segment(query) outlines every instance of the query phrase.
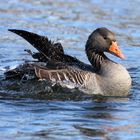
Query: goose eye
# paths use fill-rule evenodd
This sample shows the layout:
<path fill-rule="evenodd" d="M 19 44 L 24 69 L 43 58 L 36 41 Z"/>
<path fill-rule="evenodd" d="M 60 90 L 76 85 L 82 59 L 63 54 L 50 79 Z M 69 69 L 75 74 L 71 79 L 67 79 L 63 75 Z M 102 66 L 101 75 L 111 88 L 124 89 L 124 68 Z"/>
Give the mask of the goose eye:
<path fill-rule="evenodd" d="M 108 38 L 104 36 L 103 38 L 106 40 Z"/>

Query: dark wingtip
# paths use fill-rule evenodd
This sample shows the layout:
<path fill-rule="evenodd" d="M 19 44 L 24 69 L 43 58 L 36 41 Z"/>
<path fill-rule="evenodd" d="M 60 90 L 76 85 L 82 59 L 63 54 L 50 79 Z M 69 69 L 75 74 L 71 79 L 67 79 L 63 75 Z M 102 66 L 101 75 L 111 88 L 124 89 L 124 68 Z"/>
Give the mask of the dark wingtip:
<path fill-rule="evenodd" d="M 18 32 L 18 30 L 16 29 L 8 29 L 8 31 L 12 32 L 17 34 Z"/>
<path fill-rule="evenodd" d="M 8 29 L 8 31 L 13 32 L 20 31 L 17 29 Z"/>
<path fill-rule="evenodd" d="M 11 32 L 15 30 L 16 29 L 8 29 L 8 31 L 12 31 Z"/>
<path fill-rule="evenodd" d="M 24 30 L 16 29 L 8 29 L 8 31 L 12 32 L 22 37 L 27 40 L 26 38 L 27 38 L 29 34 L 34 34 L 32 33 Z"/>

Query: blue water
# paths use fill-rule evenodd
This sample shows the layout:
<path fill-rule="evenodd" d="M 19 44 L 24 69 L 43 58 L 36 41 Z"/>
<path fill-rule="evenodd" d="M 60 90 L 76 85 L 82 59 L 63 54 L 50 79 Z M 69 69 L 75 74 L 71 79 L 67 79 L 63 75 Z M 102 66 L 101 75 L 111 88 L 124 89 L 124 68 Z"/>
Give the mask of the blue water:
<path fill-rule="evenodd" d="M 84 53 L 84 46 L 88 36 L 92 31 L 98 27 L 106 27 L 113 31 L 116 35 L 117 41 L 122 51 L 127 58 L 123 61 L 110 55 L 111 59 L 126 66 L 133 80 L 132 88 L 128 97 L 124 98 L 103 98 L 99 99 L 93 98 L 65 98 L 47 98 L 27 97 L 19 95 L 20 93 L 12 88 L 12 90 L 1 87 L 0 94 L 0 139 L 21 139 L 44 139 L 61 140 L 66 139 L 71 140 L 75 139 L 80 140 L 88 139 L 103 140 L 140 140 L 140 63 L 139 59 L 140 53 L 140 7 L 139 9 L 140 1 L 138 0 L 119 0 L 115 1 L 111 0 L 66 0 L 68 1 L 60 0 L 55 1 L 47 0 L 49 1 L 43 0 L 38 1 L 30 0 L 0 0 L 0 35 L 1 33 L 0 42 L 0 78 L 2 82 L 5 67 L 13 67 L 24 62 L 25 58 L 29 60 L 32 58 L 24 52 L 24 49 L 31 49 L 32 47 L 25 41 L 19 37 L 7 31 L 8 28 L 24 29 L 30 31 L 43 35 L 47 35 L 52 40 L 61 42 L 64 47 L 66 52 L 78 58 L 83 61 L 88 63 L 86 56 Z"/>

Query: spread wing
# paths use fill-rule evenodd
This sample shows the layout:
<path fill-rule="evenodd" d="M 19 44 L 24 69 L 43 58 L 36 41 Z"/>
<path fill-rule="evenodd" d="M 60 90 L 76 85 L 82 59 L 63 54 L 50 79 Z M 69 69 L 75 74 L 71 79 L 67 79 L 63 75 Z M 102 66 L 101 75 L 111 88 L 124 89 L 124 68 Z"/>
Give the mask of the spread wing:
<path fill-rule="evenodd" d="M 86 64 L 82 62 L 76 58 L 69 55 L 65 54 L 62 46 L 61 43 L 55 43 L 50 40 L 46 37 L 45 36 L 41 36 L 37 34 L 30 32 L 22 30 L 12 29 L 10 29 L 8 30 L 22 37 L 27 41 L 34 47 L 38 50 L 38 52 L 33 54 L 30 50 L 25 50 L 28 52 L 32 55 L 32 57 L 36 59 L 40 62 L 49 62 L 47 61 L 59 62 L 64 63 L 62 64 L 73 66 L 73 65 L 81 69 L 92 69 L 92 67 L 91 66 Z"/>
<path fill-rule="evenodd" d="M 84 80 L 85 80 L 85 76 L 89 71 L 93 71 L 93 67 L 90 65 L 86 64 L 82 62 L 76 58 L 69 55 L 65 54 L 62 46 L 60 43 L 55 43 L 51 41 L 46 37 L 45 36 L 41 36 L 37 34 L 22 30 L 13 29 L 9 29 L 9 31 L 13 32 L 22 37 L 26 40 L 34 47 L 39 51 L 37 53 L 33 53 L 29 50 L 25 50 L 32 55 L 32 57 L 38 60 L 38 62 L 27 63 L 23 64 L 12 70 L 10 70 L 5 73 L 6 77 L 6 79 L 17 78 L 24 80 L 25 79 L 31 79 L 35 76 L 39 79 L 47 79 L 51 81 L 53 80 L 60 81 L 64 81 L 62 80 L 69 81 L 79 84 L 83 84 Z"/>

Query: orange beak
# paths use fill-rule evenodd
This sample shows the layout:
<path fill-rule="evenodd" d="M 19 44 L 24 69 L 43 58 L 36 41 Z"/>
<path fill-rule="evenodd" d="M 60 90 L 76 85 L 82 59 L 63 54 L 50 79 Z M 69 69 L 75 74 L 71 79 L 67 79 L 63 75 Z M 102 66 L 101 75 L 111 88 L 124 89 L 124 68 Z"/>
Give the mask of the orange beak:
<path fill-rule="evenodd" d="M 119 49 L 116 42 L 112 41 L 112 44 L 109 49 L 109 52 L 114 55 L 120 58 L 124 59 L 124 56 Z"/>

